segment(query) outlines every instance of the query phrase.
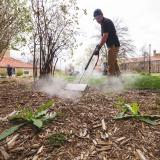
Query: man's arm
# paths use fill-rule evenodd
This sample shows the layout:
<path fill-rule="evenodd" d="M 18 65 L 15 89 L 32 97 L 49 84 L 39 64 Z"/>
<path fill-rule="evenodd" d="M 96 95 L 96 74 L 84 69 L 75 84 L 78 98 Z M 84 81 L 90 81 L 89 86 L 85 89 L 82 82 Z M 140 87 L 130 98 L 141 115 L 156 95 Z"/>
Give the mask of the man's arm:
<path fill-rule="evenodd" d="M 105 44 L 108 38 L 108 32 L 104 33 L 103 34 L 103 35 L 99 44 L 100 48 Z"/>
<path fill-rule="evenodd" d="M 104 32 L 100 42 L 96 47 L 94 51 L 94 55 L 99 55 L 99 52 L 101 48 L 106 42 L 108 38 L 108 32 L 105 32 L 105 34 Z"/>

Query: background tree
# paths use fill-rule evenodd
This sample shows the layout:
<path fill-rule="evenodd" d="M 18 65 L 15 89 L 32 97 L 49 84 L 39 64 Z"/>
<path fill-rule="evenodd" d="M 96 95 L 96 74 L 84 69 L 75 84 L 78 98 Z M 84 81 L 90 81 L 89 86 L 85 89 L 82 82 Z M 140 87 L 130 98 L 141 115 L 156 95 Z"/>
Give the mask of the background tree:
<path fill-rule="evenodd" d="M 15 47 L 15 45 L 19 45 L 17 44 L 23 45 L 26 43 L 26 39 L 25 38 L 24 33 L 31 31 L 32 29 L 30 21 L 30 14 L 29 9 L 27 5 L 25 0 L 0 0 L 0 41 L 0 60 L 2 59 L 4 55 L 6 50 L 10 47 L 16 48 Z"/>
<path fill-rule="evenodd" d="M 53 1 L 47 0 L 32 0 L 31 2 L 33 15 L 34 33 L 33 31 L 34 51 L 34 64 L 39 63 L 40 72 L 40 76 L 42 76 L 50 74 L 54 74 L 55 68 L 56 65 L 59 58 L 63 55 L 67 53 L 68 55 L 67 49 L 75 47 L 75 43 L 76 41 L 75 36 L 77 35 L 78 13 L 79 8 L 76 5 L 76 1 L 74 0 L 65 0 L 67 1 L 59 0 L 51 0 Z M 38 58 L 39 60 L 36 59 Z"/>
<path fill-rule="evenodd" d="M 116 27 L 118 37 L 119 37 L 121 48 L 120 46 L 119 58 L 122 59 L 127 59 L 129 57 L 134 56 L 135 52 L 135 46 L 133 45 L 133 41 L 134 40 L 130 39 L 129 35 L 129 31 L 127 26 L 123 25 L 123 24 L 122 20 L 118 19 L 114 19 L 115 29 Z"/>
<path fill-rule="evenodd" d="M 145 70 L 146 65 L 146 61 L 148 61 L 148 56 L 149 54 L 147 50 L 148 49 L 146 45 L 143 45 L 140 50 L 143 57 L 143 69 Z"/>

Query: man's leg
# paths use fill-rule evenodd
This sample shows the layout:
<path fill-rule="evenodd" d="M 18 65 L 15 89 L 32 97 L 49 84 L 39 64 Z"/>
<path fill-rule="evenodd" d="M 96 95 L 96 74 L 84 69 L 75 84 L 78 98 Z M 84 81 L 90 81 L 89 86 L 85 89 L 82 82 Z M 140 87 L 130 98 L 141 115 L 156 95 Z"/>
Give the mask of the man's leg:
<path fill-rule="evenodd" d="M 121 74 L 117 60 L 117 58 L 119 51 L 119 47 L 115 47 L 116 59 L 115 67 L 116 71 L 116 75 L 118 76 L 122 75 Z"/>
<path fill-rule="evenodd" d="M 120 74 L 120 72 L 117 61 L 117 57 L 119 49 L 119 47 L 112 47 L 108 49 L 108 67 L 109 65 L 108 72 L 109 70 L 109 75 L 114 76 L 118 76 L 116 75 Z"/>

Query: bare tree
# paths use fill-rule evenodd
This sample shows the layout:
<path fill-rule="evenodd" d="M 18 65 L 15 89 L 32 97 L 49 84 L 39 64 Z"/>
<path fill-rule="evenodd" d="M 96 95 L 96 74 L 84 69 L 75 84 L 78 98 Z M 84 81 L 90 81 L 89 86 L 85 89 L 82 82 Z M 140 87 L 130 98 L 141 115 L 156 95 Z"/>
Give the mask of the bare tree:
<path fill-rule="evenodd" d="M 118 19 L 114 19 L 115 29 L 116 27 L 118 38 L 119 36 L 120 43 L 121 45 L 119 54 L 119 58 L 125 58 L 125 59 L 129 56 L 133 56 L 131 55 L 136 54 L 134 53 L 135 49 L 135 46 L 133 44 L 133 40 L 130 39 L 129 34 L 128 27 L 123 25 L 123 24 L 122 20 Z"/>
<path fill-rule="evenodd" d="M 56 65 L 59 58 L 60 57 L 65 53 L 68 48 L 73 48 L 76 40 L 75 39 L 75 35 L 77 34 L 76 25 L 77 23 L 78 25 L 78 13 L 77 13 L 79 9 L 76 5 L 76 1 L 74 0 L 65 0 L 67 1 L 59 0 L 32 0 L 31 2 L 32 6 L 33 18 L 34 31 L 33 35 L 34 43 L 34 64 L 37 58 L 35 57 L 38 53 L 39 62 L 40 76 L 42 76 L 50 74 L 54 74 L 55 68 Z"/>
<path fill-rule="evenodd" d="M 22 40 L 20 37 L 17 36 L 19 35 L 23 32 L 25 32 L 30 29 L 28 28 L 30 27 L 29 22 L 30 18 L 29 11 L 26 6 L 25 0 L 0 0 L 0 39 L 0 60 L 2 59 L 4 55 L 6 50 L 10 47 L 11 47 L 11 43 L 14 42 L 14 44 L 20 42 L 25 41 L 24 37 Z"/>

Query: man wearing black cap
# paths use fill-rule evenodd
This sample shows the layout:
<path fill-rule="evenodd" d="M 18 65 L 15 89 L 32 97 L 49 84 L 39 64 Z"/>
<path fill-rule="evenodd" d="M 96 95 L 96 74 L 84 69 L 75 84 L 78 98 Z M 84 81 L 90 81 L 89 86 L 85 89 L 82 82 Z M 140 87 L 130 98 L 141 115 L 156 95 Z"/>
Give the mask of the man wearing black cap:
<path fill-rule="evenodd" d="M 96 9 L 93 15 L 97 22 L 98 23 L 101 25 L 101 31 L 102 37 L 100 42 L 96 47 L 94 53 L 95 55 L 99 55 L 99 52 L 102 46 L 106 43 L 108 50 L 108 69 L 109 75 L 114 76 L 119 76 L 120 74 L 119 66 L 118 65 L 117 60 L 117 56 L 119 51 L 120 43 L 118 37 L 116 33 L 116 31 L 115 27 L 113 23 L 110 19 L 103 17 L 103 14 L 101 10 L 100 9 Z M 107 56 L 107 53 L 106 54 Z"/>

